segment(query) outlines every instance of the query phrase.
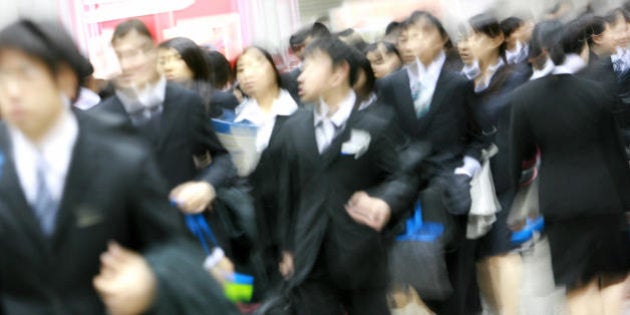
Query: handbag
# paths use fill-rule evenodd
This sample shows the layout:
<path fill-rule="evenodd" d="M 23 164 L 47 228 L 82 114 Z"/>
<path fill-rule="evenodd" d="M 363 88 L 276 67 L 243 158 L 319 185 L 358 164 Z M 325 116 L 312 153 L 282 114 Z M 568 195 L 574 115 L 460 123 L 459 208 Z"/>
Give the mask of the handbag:
<path fill-rule="evenodd" d="M 501 211 L 501 206 L 497 198 L 490 166 L 490 159 L 498 153 L 498 148 L 494 144 L 488 149 L 482 151 L 482 168 L 474 175 L 470 185 L 471 206 L 468 218 L 466 237 L 469 239 L 476 239 L 481 237 L 489 231 L 496 220 L 496 213 Z"/>
<path fill-rule="evenodd" d="M 444 246 L 442 238 L 445 227 L 441 223 L 423 222 L 421 204 L 418 200 L 411 218 L 407 219 L 405 223 L 406 229 L 404 233 L 397 236 L 389 251 L 389 273 L 392 284 L 407 284 L 413 287 L 422 299 L 429 300 L 442 300 L 448 297 L 453 291 L 448 275 L 444 258 Z"/>

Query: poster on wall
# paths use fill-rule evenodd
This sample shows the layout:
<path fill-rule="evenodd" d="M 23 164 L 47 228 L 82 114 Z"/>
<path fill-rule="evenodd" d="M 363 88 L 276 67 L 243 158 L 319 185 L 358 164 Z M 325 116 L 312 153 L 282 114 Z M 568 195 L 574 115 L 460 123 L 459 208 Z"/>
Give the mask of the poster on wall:
<path fill-rule="evenodd" d="M 235 0 L 161 0 L 157 1 L 147 0 L 71 0 L 69 1 L 59 1 L 62 19 L 68 25 L 81 49 L 90 59 L 94 66 L 96 78 L 107 79 L 114 77 L 120 71 L 116 56 L 111 46 L 111 40 L 113 32 L 117 24 L 130 18 L 138 18 L 145 23 L 158 43 L 174 37 L 181 36 L 187 37 L 195 41 L 199 45 L 220 51 L 229 59 L 235 58 L 242 50 L 243 45 L 241 23 L 241 18 L 234 4 Z"/>

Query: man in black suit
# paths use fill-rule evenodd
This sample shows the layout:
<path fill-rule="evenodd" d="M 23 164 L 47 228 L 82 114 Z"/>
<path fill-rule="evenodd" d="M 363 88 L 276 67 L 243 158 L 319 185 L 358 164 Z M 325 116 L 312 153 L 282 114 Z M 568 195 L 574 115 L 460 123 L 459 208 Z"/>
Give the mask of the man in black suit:
<path fill-rule="evenodd" d="M 290 37 L 290 45 L 291 49 L 297 58 L 302 59 L 302 52 L 310 43 L 317 39 L 330 36 L 330 32 L 324 24 L 316 22 L 305 28 L 301 29 Z M 301 102 L 298 91 L 298 78 L 301 73 L 301 65 L 290 71 L 281 74 L 281 84 L 291 95 L 300 106 L 303 105 Z"/>
<path fill-rule="evenodd" d="M 398 221 L 405 209 L 409 209 L 415 196 L 416 184 L 413 178 L 401 171 L 398 159 L 399 138 L 395 137 L 393 121 L 385 114 L 378 116 L 366 111 L 358 111 L 357 98 L 351 87 L 356 79 L 356 70 L 351 60 L 352 49 L 338 39 L 321 39 L 312 43 L 305 52 L 303 71 L 299 78 L 301 99 L 315 103 L 314 110 L 301 110 L 286 122 L 282 131 L 284 146 L 279 192 L 283 234 L 283 257 L 281 271 L 295 294 L 298 314 L 344 314 L 344 310 L 351 314 L 388 314 L 386 295 L 387 276 L 386 265 L 387 244 L 383 234 Z"/>
<path fill-rule="evenodd" d="M 169 186 L 172 190 L 171 196 L 185 212 L 201 212 L 215 199 L 215 190 L 229 183 L 236 173 L 228 153 L 217 138 L 205 114 L 202 100 L 199 96 L 176 84 L 168 83 L 157 71 L 155 44 L 146 26 L 140 20 L 132 19 L 119 24 L 114 31 L 112 44 L 117 54 L 123 73 L 116 79 L 117 83 L 116 95 L 106 100 L 96 110 L 120 114 L 128 118 L 129 122 L 134 125 L 144 139 L 148 140 L 155 153 L 159 169 L 167 180 Z M 209 152 L 212 163 L 199 171 L 195 165 L 194 157 L 205 156 Z"/>
<path fill-rule="evenodd" d="M 203 256 L 185 240 L 182 229 L 177 223 L 177 212 L 170 207 L 165 183 L 158 171 L 148 148 L 124 131 L 109 125 L 118 123 L 115 117 L 97 118 L 79 111 L 75 113 L 71 110 L 71 100 L 76 99 L 79 81 L 90 67 L 61 25 L 21 20 L 0 31 L 0 109 L 4 122 L 0 125 L 0 271 L 0 314 L 106 314 L 140 314 L 150 310 L 157 314 L 216 314 L 233 313 L 234 309 L 221 296 L 221 289 L 201 266 Z M 196 294 L 182 294 L 180 288 L 187 284 Z"/>
<path fill-rule="evenodd" d="M 427 159 L 429 163 L 420 175 L 423 181 L 421 185 L 422 192 L 423 214 L 428 221 L 453 222 L 452 228 L 447 228 L 447 239 L 451 239 L 445 259 L 454 291 L 453 297 L 440 305 L 428 301 L 431 307 L 439 313 L 466 314 L 474 302 L 467 300 L 469 296 L 476 297 L 470 287 L 474 279 L 474 260 L 472 248 L 467 247 L 465 236 L 467 216 L 470 206 L 469 181 L 479 167 L 480 155 L 473 144 L 479 141 L 478 128 L 470 113 L 473 94 L 473 85 L 464 76 L 446 69 L 447 59 L 445 51 L 453 45 L 440 21 L 428 12 L 416 11 L 402 23 L 398 46 L 403 60 L 408 65 L 376 83 L 380 101 L 394 109 L 398 121 L 405 135 L 414 141 L 423 141 L 431 144 L 432 153 Z"/>

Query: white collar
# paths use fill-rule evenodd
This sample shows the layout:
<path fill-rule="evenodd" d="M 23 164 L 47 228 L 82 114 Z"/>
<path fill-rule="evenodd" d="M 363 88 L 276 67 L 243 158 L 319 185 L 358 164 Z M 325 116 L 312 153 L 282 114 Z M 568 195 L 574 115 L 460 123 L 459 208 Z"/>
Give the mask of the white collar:
<path fill-rule="evenodd" d="M 360 111 L 365 109 L 372 105 L 377 99 L 377 97 L 376 93 L 372 92 L 365 101 L 362 102 L 359 106 L 358 110 Z"/>
<path fill-rule="evenodd" d="M 432 86 L 436 85 L 438 79 L 442 68 L 446 60 L 446 53 L 442 50 L 431 63 L 426 67 L 417 57 L 415 62 L 408 65 L 407 70 L 411 81 L 420 81 L 423 85 Z"/>
<path fill-rule="evenodd" d="M 155 84 L 148 84 L 141 89 L 136 89 L 134 88 L 121 90 L 117 89 L 116 94 L 121 101 L 127 112 L 133 112 L 143 108 L 151 107 L 156 105 L 160 105 L 164 103 L 166 90 L 167 81 L 165 77 L 161 76 Z"/>
<path fill-rule="evenodd" d="M 314 111 L 314 123 L 316 127 L 321 121 L 328 119 L 332 122 L 336 127 L 342 127 L 346 122 L 349 118 L 352 113 L 356 100 L 356 95 L 354 91 L 350 89 L 350 91 L 344 100 L 340 103 L 337 111 L 329 118 L 328 117 L 328 105 L 320 97 L 320 102 Z"/>
<path fill-rule="evenodd" d="M 512 50 L 506 50 L 505 54 L 506 58 L 508 64 L 514 64 L 519 63 L 525 60 L 527 57 L 528 52 L 529 48 L 527 44 L 524 45 L 519 41 L 516 42 L 516 47 Z"/>
<path fill-rule="evenodd" d="M 288 92 L 280 88 L 278 96 L 274 101 L 272 105 L 271 110 L 268 114 L 264 113 L 254 98 L 249 98 L 247 99 L 235 109 L 236 115 L 235 122 L 241 122 L 246 120 L 259 127 L 265 123 L 268 118 L 273 118 L 274 120 L 276 116 L 288 116 L 293 114 L 298 108 L 297 104 Z"/>
<path fill-rule="evenodd" d="M 569 54 L 565 56 L 565 61 L 561 65 L 557 65 L 554 70 L 552 74 L 574 74 L 578 72 L 587 66 L 586 62 L 582 58 L 582 57 L 576 54 Z"/>
<path fill-rule="evenodd" d="M 481 85 L 475 87 L 475 92 L 479 93 L 487 89 L 489 86 L 492 79 L 498 70 L 506 64 L 500 56 L 496 64 L 488 66 L 487 71 L 491 74 L 486 77 L 484 83 L 483 81 Z"/>
<path fill-rule="evenodd" d="M 475 59 L 473 63 L 473 64 L 468 65 L 464 65 L 462 72 L 463 75 L 470 80 L 474 79 L 481 74 L 481 73 L 478 60 Z"/>
<path fill-rule="evenodd" d="M 75 101 L 74 106 L 82 110 L 87 110 L 93 107 L 98 104 L 101 100 L 100 96 L 96 93 L 89 89 L 84 87 L 80 87 L 80 91 L 77 100 Z"/>
<path fill-rule="evenodd" d="M 539 70 L 534 70 L 530 80 L 536 80 L 536 79 L 544 77 L 550 74 L 551 74 L 555 67 L 555 66 L 551 59 L 547 58 L 543 68 Z"/>
<path fill-rule="evenodd" d="M 62 195 L 66 176 L 70 166 L 72 156 L 79 132 L 79 127 L 76 118 L 70 109 L 69 100 L 66 107 L 61 114 L 58 120 L 44 136 L 38 144 L 34 144 L 21 132 L 15 128 L 9 127 L 13 148 L 13 155 L 16 169 L 21 184 L 28 201 L 31 203 L 36 199 L 37 181 L 36 166 L 40 157 L 47 166 L 46 175 L 46 182 L 54 199 L 60 200 Z"/>

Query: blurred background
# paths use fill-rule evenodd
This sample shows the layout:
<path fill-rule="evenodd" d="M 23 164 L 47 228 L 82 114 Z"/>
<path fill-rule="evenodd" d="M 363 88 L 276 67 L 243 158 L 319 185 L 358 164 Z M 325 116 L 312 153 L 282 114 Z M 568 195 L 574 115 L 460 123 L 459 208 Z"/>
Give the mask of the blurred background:
<path fill-rule="evenodd" d="M 335 32 L 354 27 L 367 41 L 379 39 L 390 21 L 400 20 L 416 9 L 428 10 L 440 17 L 454 38 L 460 30 L 459 25 L 472 15 L 492 9 L 500 16 L 516 15 L 526 19 L 538 19 L 552 11 L 567 11 L 566 15 L 577 14 L 584 11 L 589 6 L 593 9 L 603 11 L 618 4 L 618 0 L 370 0 L 2 0 L 0 4 L 0 27 L 20 17 L 49 18 L 59 19 L 70 30 L 81 50 L 89 56 L 95 68 L 95 78 L 108 79 L 118 74 L 118 65 L 110 43 L 111 35 L 116 24 L 131 17 L 138 17 L 147 24 L 158 42 L 177 36 L 184 36 L 192 39 L 199 44 L 222 52 L 229 60 L 233 60 L 243 48 L 253 44 L 261 46 L 273 52 L 280 70 L 290 68 L 296 61 L 289 51 L 288 39 L 290 35 L 304 25 L 318 21 L 325 23 Z"/>

